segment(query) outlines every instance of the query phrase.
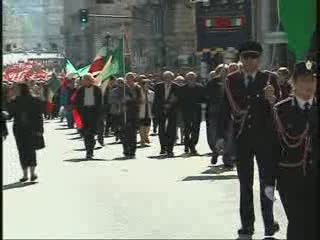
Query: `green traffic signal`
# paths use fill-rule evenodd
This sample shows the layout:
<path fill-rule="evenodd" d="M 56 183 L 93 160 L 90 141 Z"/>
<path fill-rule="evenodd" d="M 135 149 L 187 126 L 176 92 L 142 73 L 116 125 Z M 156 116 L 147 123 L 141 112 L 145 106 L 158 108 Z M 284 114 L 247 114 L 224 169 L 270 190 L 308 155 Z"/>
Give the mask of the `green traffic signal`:
<path fill-rule="evenodd" d="M 87 23 L 88 21 L 88 9 L 81 9 L 79 10 L 80 16 L 80 22 L 83 23 Z"/>

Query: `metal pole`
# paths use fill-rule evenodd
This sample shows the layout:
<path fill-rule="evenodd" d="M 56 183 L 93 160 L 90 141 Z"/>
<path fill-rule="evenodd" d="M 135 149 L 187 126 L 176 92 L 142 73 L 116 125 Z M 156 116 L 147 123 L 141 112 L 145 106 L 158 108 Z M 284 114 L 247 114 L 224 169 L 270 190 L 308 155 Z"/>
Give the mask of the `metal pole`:
<path fill-rule="evenodd" d="M 88 14 L 88 17 L 100 17 L 107 18 L 124 19 L 134 19 L 139 20 L 150 23 L 151 25 L 152 23 L 153 22 L 146 19 L 137 17 L 126 16 L 122 15 L 117 15 L 101 14 Z"/>
<path fill-rule="evenodd" d="M 125 49 L 124 39 L 125 35 L 125 27 L 123 24 L 122 29 L 122 52 L 123 58 L 122 56 L 123 60 L 122 62 L 123 66 L 123 75 L 125 78 L 125 61 L 124 57 L 125 57 L 124 53 Z M 124 110 L 124 125 L 126 125 L 127 118 L 126 111 L 126 104 Z M 124 98 L 125 100 L 126 92 L 126 79 L 123 80 L 125 81 L 124 88 L 123 92 L 124 94 Z"/>

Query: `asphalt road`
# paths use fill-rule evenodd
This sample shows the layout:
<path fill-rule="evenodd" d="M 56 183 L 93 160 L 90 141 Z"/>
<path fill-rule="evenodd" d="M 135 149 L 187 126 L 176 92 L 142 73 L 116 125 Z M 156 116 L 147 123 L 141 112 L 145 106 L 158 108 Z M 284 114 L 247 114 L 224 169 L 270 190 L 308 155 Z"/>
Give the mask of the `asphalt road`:
<path fill-rule="evenodd" d="M 157 157 L 160 149 L 157 136 L 152 136 L 152 147 L 138 148 L 136 160 L 122 160 L 122 146 L 114 143 L 114 138 L 105 138 L 106 146 L 95 150 L 95 159 L 88 161 L 83 160 L 85 154 L 83 141 L 77 137 L 76 131 L 67 129 L 64 125 L 55 120 L 45 123 L 45 137 L 47 148 L 38 151 L 38 183 L 17 184 L 21 174 L 15 142 L 12 135 L 12 126 L 9 122 L 10 135 L 3 145 L 3 230 L 5 239 L 44 239 L 48 238 L 105 239 L 135 238 L 144 239 L 236 239 L 240 221 L 238 210 L 239 206 L 239 186 L 236 171 L 224 171 L 221 167 L 221 161 L 215 166 L 211 166 L 205 134 L 205 125 L 202 125 L 200 139 L 197 149 L 202 156 L 187 157 L 183 155 L 183 146 L 175 146 L 176 157 L 171 159 L 161 159 Z M 256 170 L 255 178 L 254 195 L 256 218 L 254 239 L 262 239 L 264 233 L 260 208 L 258 175 Z M 274 209 L 276 220 L 280 222 L 281 230 L 275 237 L 284 239 L 286 230 L 286 218 L 280 201 L 276 201 Z"/>

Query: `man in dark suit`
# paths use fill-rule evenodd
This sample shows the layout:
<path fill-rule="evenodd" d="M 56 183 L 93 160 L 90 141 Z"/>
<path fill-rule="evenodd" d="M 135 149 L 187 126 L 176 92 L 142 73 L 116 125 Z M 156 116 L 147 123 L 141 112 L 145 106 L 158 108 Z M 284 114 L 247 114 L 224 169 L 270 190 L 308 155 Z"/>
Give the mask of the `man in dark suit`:
<path fill-rule="evenodd" d="M 294 91 L 292 96 L 276 104 L 274 108 L 274 120 L 275 126 L 273 156 L 269 161 L 268 174 L 267 186 L 264 191 L 270 200 L 274 200 L 274 183 L 273 178 L 277 179 L 277 188 L 288 220 L 287 235 L 288 240 L 308 239 L 313 240 L 320 239 L 317 230 L 317 220 L 316 218 L 318 202 L 317 197 L 318 189 L 317 180 L 319 164 L 319 109 L 315 95 L 316 95 L 317 84 L 315 64 L 309 61 L 296 64 L 293 78 Z"/>
<path fill-rule="evenodd" d="M 120 137 L 122 142 L 123 148 L 123 152 L 126 158 L 131 159 L 135 158 L 137 141 L 138 115 L 139 117 L 139 105 L 141 102 L 141 87 L 135 82 L 136 74 L 132 72 L 128 72 L 125 77 L 125 84 L 124 89 L 121 93 L 121 97 L 118 99 L 121 101 L 123 108 L 123 115 L 120 120 L 121 126 Z"/>
<path fill-rule="evenodd" d="M 100 88 L 93 85 L 94 79 L 91 74 L 85 74 L 82 79 L 82 87 L 78 91 L 76 99 L 76 105 L 82 118 L 83 124 L 84 124 L 83 131 L 84 140 L 86 151 L 86 159 L 93 159 L 93 154 L 95 143 L 95 136 L 97 133 L 97 127 L 99 116 L 101 112 L 102 98 L 102 93 Z"/>
<path fill-rule="evenodd" d="M 163 73 L 163 78 L 164 82 L 159 83 L 155 85 L 155 99 L 153 104 L 153 108 L 155 116 L 158 120 L 159 124 L 159 137 L 161 146 L 161 150 L 160 154 L 167 154 L 168 157 L 174 157 L 173 149 L 176 137 L 176 128 L 177 114 L 176 110 L 177 100 L 177 92 L 178 86 L 172 83 L 174 78 L 174 74 L 168 70 Z"/>
<path fill-rule="evenodd" d="M 273 209 L 273 202 L 265 196 L 264 191 L 266 176 L 266 163 L 270 161 L 272 148 L 270 144 L 266 144 L 270 138 L 270 134 L 272 127 L 272 105 L 280 98 L 280 91 L 275 76 L 259 70 L 260 58 L 262 52 L 262 48 L 260 44 L 254 41 L 250 41 L 243 44 L 239 49 L 240 55 L 240 59 L 243 64 L 243 72 L 238 71 L 229 75 L 226 80 L 225 87 L 225 96 L 219 122 L 217 148 L 221 150 L 223 145 L 223 135 L 226 128 L 227 118 L 231 115 L 234 122 L 235 143 L 237 156 L 237 171 L 240 183 L 240 212 L 242 227 L 238 232 L 239 235 L 253 235 L 254 231 L 254 223 L 255 219 L 253 201 L 253 194 L 254 158 L 255 156 L 258 165 L 260 184 L 260 198 L 265 230 L 265 235 L 272 236 L 275 232 L 279 231 L 279 224 L 274 220 Z"/>
<path fill-rule="evenodd" d="M 204 94 L 204 88 L 201 84 L 197 82 L 197 74 L 192 72 L 187 73 L 185 78 L 186 84 L 182 86 L 179 90 L 179 105 L 181 108 L 184 124 L 184 135 L 185 153 L 189 153 L 189 152 L 193 155 L 197 155 L 196 145 L 198 142 L 200 129 L 201 119 L 201 103 L 205 101 Z"/>

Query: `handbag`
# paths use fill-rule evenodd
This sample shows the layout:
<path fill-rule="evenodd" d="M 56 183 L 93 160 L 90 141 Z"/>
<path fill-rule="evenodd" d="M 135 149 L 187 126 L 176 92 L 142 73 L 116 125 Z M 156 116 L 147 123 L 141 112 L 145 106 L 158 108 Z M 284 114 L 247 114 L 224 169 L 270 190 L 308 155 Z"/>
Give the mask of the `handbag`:
<path fill-rule="evenodd" d="M 45 143 L 43 135 L 38 135 L 34 133 L 33 136 L 33 146 L 35 150 L 39 150 L 45 148 Z"/>

